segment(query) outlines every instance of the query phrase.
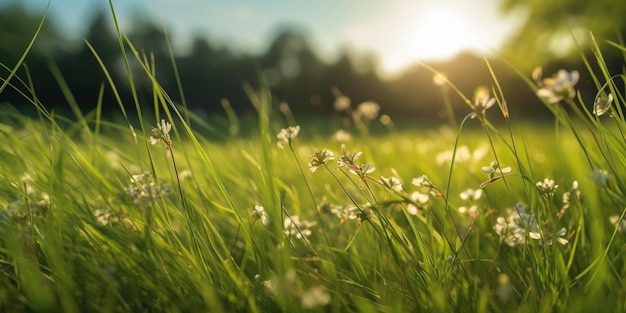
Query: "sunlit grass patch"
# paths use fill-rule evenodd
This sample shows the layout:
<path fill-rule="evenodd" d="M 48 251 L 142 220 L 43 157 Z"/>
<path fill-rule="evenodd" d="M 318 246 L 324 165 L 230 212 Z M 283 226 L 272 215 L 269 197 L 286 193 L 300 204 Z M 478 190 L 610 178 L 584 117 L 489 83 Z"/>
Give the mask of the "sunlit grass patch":
<path fill-rule="evenodd" d="M 118 37 L 127 67 L 132 62 L 142 69 L 154 87 L 153 114 L 146 114 L 142 103 L 119 103 L 124 119 L 107 123 L 95 112 L 84 114 L 72 103 L 74 117 L 56 116 L 26 92 L 24 98 L 38 109 L 39 119 L 32 119 L 15 112 L 2 112 L 0 158 L 0 308 L 9 311 L 125 312 L 132 311 L 196 312 L 201 311 L 242 311 L 263 312 L 313 310 L 338 312 L 453 311 L 622 311 L 624 307 L 624 218 L 626 203 L 623 97 L 617 84 L 622 74 L 610 73 L 599 56 L 600 75 L 588 69 L 599 90 L 593 105 L 583 103 L 576 89 L 579 72 L 560 71 L 545 79 L 537 72 L 524 78 L 554 115 L 554 125 L 517 120 L 507 109 L 516 103 L 499 88 L 496 72 L 492 88 L 479 88 L 473 96 L 458 94 L 468 105 L 464 119 L 449 119 L 447 126 L 428 128 L 397 126 L 393 116 L 379 116 L 381 104 L 369 101 L 353 105 L 348 97 L 335 90 L 338 119 L 329 121 L 302 120 L 283 105 L 275 108 L 269 88 L 244 87 L 257 114 L 246 135 L 239 135 L 241 119 L 229 110 L 228 127 L 218 130 L 170 99 L 147 59 L 118 30 Z M 132 107 L 139 118 L 133 120 L 128 113 Z"/>

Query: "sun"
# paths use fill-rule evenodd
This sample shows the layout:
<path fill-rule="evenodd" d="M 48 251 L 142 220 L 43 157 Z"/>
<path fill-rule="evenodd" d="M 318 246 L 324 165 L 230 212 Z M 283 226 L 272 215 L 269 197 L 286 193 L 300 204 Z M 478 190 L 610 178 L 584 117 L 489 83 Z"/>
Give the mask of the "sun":
<path fill-rule="evenodd" d="M 418 55 L 441 59 L 450 57 L 464 49 L 471 47 L 476 39 L 476 35 L 471 30 L 471 25 L 466 23 L 464 17 L 454 13 L 454 11 L 439 9 L 427 13 L 426 17 L 417 21 L 413 27 L 409 29 L 409 52 Z"/>
<path fill-rule="evenodd" d="M 393 72 L 419 61 L 438 60 L 448 59 L 465 50 L 486 51 L 485 39 L 477 27 L 479 17 L 464 14 L 450 5 L 445 6 L 431 6 L 417 12 L 414 19 L 397 28 L 398 32 L 393 44 L 388 45 L 388 49 L 382 56 L 384 69 L 388 71 Z"/>

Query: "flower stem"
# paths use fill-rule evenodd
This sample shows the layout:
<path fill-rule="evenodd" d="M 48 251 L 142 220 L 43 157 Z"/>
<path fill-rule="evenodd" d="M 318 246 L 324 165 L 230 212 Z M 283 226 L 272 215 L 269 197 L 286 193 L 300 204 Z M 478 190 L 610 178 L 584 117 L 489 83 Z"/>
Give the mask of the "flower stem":
<path fill-rule="evenodd" d="M 292 145 L 288 145 L 300 172 L 301 176 L 302 176 L 313 204 L 316 213 L 321 226 L 323 235 L 328 245 L 330 245 L 330 242 L 327 236 L 325 227 L 324 222 L 320 213 L 319 208 L 311 187 L 309 182 L 296 154 L 294 149 Z"/>
<path fill-rule="evenodd" d="M 457 129 L 458 125 L 455 117 L 454 112 L 450 98 L 446 88 L 441 88 L 443 98 L 444 106 L 446 110 L 446 114 L 448 119 L 448 123 L 451 129 Z"/>

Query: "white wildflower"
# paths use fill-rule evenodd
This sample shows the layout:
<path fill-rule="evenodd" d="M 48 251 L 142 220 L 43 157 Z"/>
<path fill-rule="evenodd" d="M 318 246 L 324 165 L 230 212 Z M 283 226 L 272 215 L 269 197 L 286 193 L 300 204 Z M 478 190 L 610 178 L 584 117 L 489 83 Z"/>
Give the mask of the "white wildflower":
<path fill-rule="evenodd" d="M 537 220 L 534 214 L 526 213 L 526 206 L 522 204 L 516 204 L 515 209 L 508 209 L 508 217 L 498 217 L 496 223 L 493 227 L 494 231 L 501 237 L 506 244 L 512 247 L 518 245 L 522 245 L 526 243 L 526 237 L 527 233 L 531 232 L 535 233 L 538 232 L 538 225 Z"/>
<path fill-rule="evenodd" d="M 181 180 L 181 181 L 192 177 L 193 176 L 191 170 L 187 169 L 182 169 L 184 170 L 181 170 L 178 176 L 179 180 Z"/>
<path fill-rule="evenodd" d="M 417 215 L 419 209 L 423 209 L 427 207 L 427 203 L 429 202 L 430 198 L 431 197 L 427 194 L 416 191 L 410 194 L 409 197 L 412 201 L 412 203 L 409 203 L 406 208 L 408 213 L 412 215 Z"/>
<path fill-rule="evenodd" d="M 306 238 L 312 234 L 311 227 L 317 224 L 315 221 L 310 221 L 302 220 L 301 222 L 298 215 L 293 215 L 289 217 L 286 217 L 283 224 L 284 228 L 284 233 L 289 236 L 294 236 L 299 239 Z"/>
<path fill-rule="evenodd" d="M 551 77 L 541 79 L 542 73 L 542 69 L 539 67 L 533 71 L 533 78 L 540 88 L 537 92 L 537 96 L 546 100 L 551 103 L 557 103 L 566 98 L 572 99 L 576 96 L 576 91 L 574 88 L 580 77 L 579 72 L 575 71 L 569 72 L 562 69 Z"/>
<path fill-rule="evenodd" d="M 470 103 L 471 109 L 472 107 L 473 113 L 471 113 L 471 118 L 475 118 L 482 119 L 485 115 L 486 110 L 493 106 L 496 102 L 496 99 L 490 97 L 488 92 L 483 89 L 479 89 L 482 91 L 476 94 L 473 104 Z"/>
<path fill-rule="evenodd" d="M 320 306 L 324 306 L 330 303 L 331 298 L 329 294 L 320 287 L 316 286 L 309 289 L 302 293 L 301 298 L 301 304 L 304 309 L 311 309 Z"/>
<path fill-rule="evenodd" d="M 264 207 L 260 205 L 255 205 L 254 210 L 252 215 L 255 220 L 259 220 L 261 221 L 263 225 L 267 226 L 270 222 L 269 217 L 265 211 Z"/>
<path fill-rule="evenodd" d="M 359 104 L 357 108 L 357 112 L 358 116 L 370 121 L 376 119 L 378 116 L 380 108 L 380 106 L 378 103 L 370 101 L 366 101 Z"/>
<path fill-rule="evenodd" d="M 338 217 L 341 221 L 341 223 L 345 223 L 346 220 L 354 220 L 358 218 L 360 213 L 360 211 L 357 206 L 352 205 L 348 205 L 344 206 L 340 205 L 336 205 L 331 208 L 330 207 L 330 212 Z"/>
<path fill-rule="evenodd" d="M 590 175 L 591 180 L 598 186 L 602 186 L 606 185 L 607 182 L 610 177 L 608 171 L 601 169 L 594 169 L 592 173 Z"/>
<path fill-rule="evenodd" d="M 24 173 L 20 178 L 21 182 L 24 184 L 28 184 L 33 181 L 32 177 L 27 173 Z"/>
<path fill-rule="evenodd" d="M 280 149 L 283 149 L 285 144 L 286 144 L 291 147 L 295 138 L 296 138 L 299 133 L 300 129 L 300 128 L 299 124 L 295 126 L 290 126 L 286 128 L 281 129 L 279 133 L 277 135 L 278 142 L 277 144 Z"/>
<path fill-rule="evenodd" d="M 568 207 L 574 203 L 582 201 L 581 200 L 581 193 L 579 189 L 579 186 L 578 181 L 574 180 L 572 183 L 572 186 L 570 190 L 563 193 L 562 199 L 564 206 Z"/>
<path fill-rule="evenodd" d="M 570 241 L 565 238 L 567 232 L 565 228 L 561 228 L 560 230 L 553 234 L 549 233 L 544 230 L 543 233 L 538 231 L 533 231 L 529 232 L 529 237 L 533 239 L 538 240 L 539 245 L 552 245 L 552 241 L 553 239 L 560 243 L 561 245 L 565 245 Z"/>
<path fill-rule="evenodd" d="M 620 219 L 620 216 L 616 214 L 615 215 L 611 215 L 609 218 L 610 223 L 617 227 L 618 231 L 621 233 L 626 233 L 626 220 L 622 219 Z"/>
<path fill-rule="evenodd" d="M 462 206 L 458 208 L 459 213 L 463 214 L 467 214 L 471 217 L 474 217 L 478 215 L 478 206 L 476 205 L 472 205 L 468 207 L 466 206 Z"/>
<path fill-rule="evenodd" d="M 502 173 L 502 174 L 511 172 L 511 167 L 504 167 L 503 169 L 497 161 L 492 161 L 489 166 L 484 166 L 481 168 L 484 173 L 489 174 L 491 178 L 492 177 L 497 173 Z"/>
<path fill-rule="evenodd" d="M 483 191 L 482 189 L 473 189 L 469 188 L 462 192 L 461 192 L 460 196 L 462 200 L 466 200 L 475 201 L 480 199 L 482 195 Z"/>
<path fill-rule="evenodd" d="M 452 158 L 454 157 L 454 163 L 463 163 L 471 159 L 472 155 L 469 148 L 465 145 L 461 145 L 455 150 L 457 151 L 451 150 L 443 151 L 437 154 L 435 158 L 436 158 L 436 163 L 439 165 L 447 164 L 452 162 Z"/>
<path fill-rule="evenodd" d="M 352 139 L 352 135 L 348 132 L 342 129 L 338 129 L 332 136 L 332 138 L 334 141 L 341 142 L 346 142 L 351 140 Z"/>
<path fill-rule="evenodd" d="M 160 124 L 156 128 L 152 128 L 151 135 L 149 139 L 150 143 L 153 145 L 159 142 L 159 141 L 163 141 L 164 142 L 169 146 L 171 145 L 171 141 L 169 133 L 170 133 L 172 125 L 169 123 L 164 120 L 166 119 L 162 119 Z"/>
<path fill-rule="evenodd" d="M 419 187 L 433 187 L 433 185 L 431 181 L 428 176 L 424 174 L 418 177 L 412 179 L 412 184 Z"/>
<path fill-rule="evenodd" d="M 327 149 L 320 149 L 322 150 L 317 149 L 310 157 L 310 160 L 308 164 L 309 168 L 311 172 L 315 172 L 319 167 L 324 166 L 327 164 L 332 160 L 334 160 L 334 156 L 333 152 Z"/>
<path fill-rule="evenodd" d="M 153 201 L 162 196 L 167 197 L 171 196 L 173 192 L 171 185 L 167 183 L 157 184 L 151 173 L 145 172 L 147 173 L 133 175 L 130 180 L 130 182 L 126 189 L 126 193 L 135 205 L 151 205 Z"/>
<path fill-rule="evenodd" d="M 118 218 L 114 214 L 107 210 L 103 209 L 98 209 L 93 212 L 93 213 L 99 223 L 104 226 L 111 224 L 112 224 L 118 221 Z"/>
<path fill-rule="evenodd" d="M 387 178 L 381 176 L 380 178 L 382 183 L 388 188 L 389 188 L 395 191 L 400 192 L 404 189 L 403 188 L 401 181 L 397 177 L 391 176 Z"/>
<path fill-rule="evenodd" d="M 552 196 L 558 187 L 553 180 L 546 178 L 545 177 L 544 181 L 540 181 L 536 183 L 536 186 L 540 194 L 543 195 Z"/>
<path fill-rule="evenodd" d="M 340 112 L 345 111 L 349 109 L 351 104 L 351 99 L 348 97 L 343 95 L 339 95 L 341 96 L 336 97 L 334 103 L 334 110 L 338 112 Z"/>

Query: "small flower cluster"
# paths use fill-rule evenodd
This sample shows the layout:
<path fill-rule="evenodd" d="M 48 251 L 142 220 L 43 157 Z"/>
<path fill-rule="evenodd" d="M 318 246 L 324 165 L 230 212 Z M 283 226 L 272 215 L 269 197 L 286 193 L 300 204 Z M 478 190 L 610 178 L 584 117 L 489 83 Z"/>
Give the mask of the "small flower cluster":
<path fill-rule="evenodd" d="M 460 198 L 463 200 L 476 201 L 480 199 L 483 193 L 482 189 L 473 189 L 469 188 L 460 193 Z"/>
<path fill-rule="evenodd" d="M 562 245 L 566 244 L 570 241 L 566 238 L 567 232 L 566 228 L 561 228 L 553 234 L 546 229 L 539 229 L 536 216 L 532 213 L 528 213 L 526 205 L 519 203 L 512 209 L 507 209 L 508 217 L 498 217 L 496 223 L 493 227 L 494 231 L 502 238 L 503 242 L 512 247 L 519 245 L 525 245 L 527 236 L 531 238 L 537 240 L 539 245 L 552 245 L 554 239 Z"/>
<path fill-rule="evenodd" d="M 103 209 L 98 209 L 93 212 L 93 213 L 99 223 L 104 226 L 110 225 L 119 222 L 119 220 L 118 216 L 111 212 L 107 210 Z"/>
<path fill-rule="evenodd" d="M 339 167 L 345 167 L 353 174 L 357 175 L 364 180 L 366 176 L 374 172 L 376 168 L 368 164 L 357 164 L 356 161 L 362 154 L 362 152 L 347 152 L 345 145 L 342 145 L 342 154 L 338 161 Z"/>
<path fill-rule="evenodd" d="M 579 205 L 582 203 L 582 199 L 581 192 L 579 189 L 579 185 L 578 181 L 574 180 L 572 183 L 572 186 L 570 190 L 563 193 L 562 197 L 563 207 L 560 211 L 564 211 L 575 205 Z"/>
<path fill-rule="evenodd" d="M 502 174 L 511 172 L 511 167 L 501 167 L 501 165 L 496 161 L 492 161 L 489 166 L 484 166 L 481 168 L 483 172 L 489 175 L 489 178 L 493 178 L 496 174 Z"/>
<path fill-rule="evenodd" d="M 488 185 L 501 178 L 504 174 L 512 172 L 511 171 L 511 167 L 501 167 L 501 165 L 496 161 L 492 161 L 489 166 L 484 166 L 481 168 L 484 173 L 489 175 L 488 176 L 488 180 L 482 183 L 481 183 L 480 187 L 483 188 Z M 498 174 L 500 175 L 495 175 Z"/>
<path fill-rule="evenodd" d="M 626 220 L 622 219 L 619 215 L 615 214 L 609 217 L 609 222 L 616 227 L 619 232 L 623 234 L 624 233 L 626 233 Z"/>
<path fill-rule="evenodd" d="M 483 89 L 480 89 L 476 94 L 474 98 L 474 102 L 469 104 L 473 111 L 471 114 L 471 118 L 476 118 L 482 121 L 485 117 L 486 110 L 492 107 L 496 103 L 496 99 L 489 96 L 489 93 Z"/>
<path fill-rule="evenodd" d="M 546 100 L 550 103 L 557 103 L 564 99 L 573 99 L 576 95 L 576 91 L 574 88 L 580 77 L 579 72 L 575 71 L 569 72 L 565 70 L 560 70 L 551 77 L 546 78 L 542 78 L 543 70 L 540 66 L 533 70 L 532 77 L 540 89 L 537 92 L 537 96 Z"/>
<path fill-rule="evenodd" d="M 538 232 L 538 227 L 537 220 L 534 214 L 525 212 L 527 208 L 524 204 L 518 203 L 514 209 L 507 209 L 508 215 L 507 217 L 498 217 L 496 223 L 493 227 L 494 231 L 501 237 L 506 244 L 512 247 L 519 245 L 524 245 L 526 242 L 526 236 L 527 232 Z"/>
<path fill-rule="evenodd" d="M 263 206 L 259 205 L 255 205 L 254 210 L 252 214 L 253 219 L 256 221 L 256 220 L 260 220 L 263 225 L 267 226 L 270 222 L 268 214 L 265 212 L 265 208 Z"/>
<path fill-rule="evenodd" d="M 346 206 L 339 205 L 335 205 L 330 208 L 330 212 L 339 218 L 342 224 L 347 220 L 355 220 L 359 218 L 361 214 L 359 209 L 357 206 L 353 205 L 344 205 Z"/>
<path fill-rule="evenodd" d="M 342 129 L 339 129 L 332 135 L 332 139 L 335 141 L 340 142 L 347 142 L 351 140 L 352 139 L 352 135 L 348 132 Z"/>
<path fill-rule="evenodd" d="M 290 126 L 286 128 L 281 129 L 277 136 L 278 141 L 277 145 L 280 149 L 284 149 L 285 144 L 291 148 L 293 147 L 293 142 L 298 135 L 300 131 L 300 127 L 301 126 L 297 125 L 295 126 Z"/>
<path fill-rule="evenodd" d="M 171 144 L 172 144 L 169 133 L 170 133 L 172 126 L 171 124 L 162 119 L 160 124 L 156 128 L 152 128 L 151 133 L 149 140 L 152 145 L 154 145 L 159 142 L 162 141 L 165 143 L 168 149 L 171 148 Z"/>
<path fill-rule="evenodd" d="M 529 232 L 529 236 L 533 239 L 538 240 L 539 245 L 552 245 L 554 239 L 555 240 L 562 245 L 566 245 L 570 241 L 566 239 L 567 231 L 564 227 L 554 233 L 550 233 L 545 231 L 543 233 L 539 232 Z"/>
<path fill-rule="evenodd" d="M 486 147 L 480 147 L 472 151 L 466 145 L 461 145 L 454 150 L 447 150 L 440 152 L 436 155 L 436 165 L 449 165 L 452 161 L 454 155 L 454 163 L 462 163 L 470 161 L 480 161 L 484 158 L 488 151 Z"/>
<path fill-rule="evenodd" d="M 418 190 L 414 191 L 409 194 L 409 198 L 411 201 L 406 208 L 407 212 L 412 215 L 416 215 L 421 210 L 426 210 L 431 199 L 431 195 L 436 195 L 435 191 L 434 193 L 435 188 L 432 182 L 428 176 L 424 174 L 418 177 L 412 179 L 412 184 L 418 188 Z"/>
<path fill-rule="evenodd" d="M 317 222 L 304 220 L 301 221 L 298 215 L 293 215 L 285 218 L 283 223 L 284 233 L 288 236 L 294 236 L 298 239 L 305 239 L 312 234 L 311 228 L 317 224 Z"/>
<path fill-rule="evenodd" d="M 6 208 L 6 214 L 10 217 L 17 220 L 24 221 L 30 218 L 35 218 L 39 219 L 47 217 L 50 205 L 50 196 L 45 192 L 38 192 L 33 189 L 31 185 L 32 179 L 30 175 L 24 174 L 21 178 L 21 184 L 11 184 L 18 189 L 18 194 L 17 199 L 9 203 Z"/>
<path fill-rule="evenodd" d="M 275 276 L 268 280 L 260 281 L 260 276 L 258 273 L 255 277 L 265 288 L 271 295 L 282 297 L 289 295 L 299 298 L 302 308 L 307 310 L 325 306 L 329 304 L 331 300 L 331 297 L 322 286 L 315 285 L 303 291 L 297 284 L 298 276 L 294 270 L 290 269 L 285 273 L 283 277 Z"/>
<path fill-rule="evenodd" d="M 310 160 L 308 164 L 309 168 L 311 172 L 315 172 L 319 167 L 324 166 L 330 162 L 332 160 L 334 160 L 334 156 L 333 152 L 327 149 L 323 149 L 321 150 L 315 150 L 315 152 L 310 156 Z"/>
<path fill-rule="evenodd" d="M 173 190 L 170 184 L 165 183 L 158 185 L 151 174 L 146 172 L 142 174 L 133 175 L 125 191 L 127 196 L 131 199 L 134 204 L 143 206 L 152 204 L 152 202 L 162 196 L 167 198 L 173 194 Z"/>
<path fill-rule="evenodd" d="M 463 214 L 467 214 L 471 217 L 476 217 L 478 214 L 478 205 L 475 203 L 482 197 L 483 191 L 482 189 L 473 189 L 469 188 L 460 193 L 460 198 L 465 201 L 466 201 L 470 204 L 468 205 L 459 206 L 458 211 Z"/>
<path fill-rule="evenodd" d="M 536 183 L 536 186 L 539 192 L 542 196 L 552 197 L 558 187 L 553 180 L 546 178 L 545 177 L 544 181 L 540 181 Z"/>
<path fill-rule="evenodd" d="M 340 112 L 346 111 L 350 109 L 351 105 L 351 99 L 348 97 L 344 95 L 338 95 L 335 99 L 333 106 L 335 111 Z"/>
<path fill-rule="evenodd" d="M 352 100 L 347 96 L 342 94 L 338 88 L 334 87 L 331 90 L 335 96 L 335 100 L 333 104 L 334 110 L 338 112 L 345 112 L 349 115 L 352 114 L 352 118 L 356 121 L 362 121 L 360 120 L 370 121 L 375 119 L 379 116 L 380 106 L 377 102 L 369 101 L 362 102 L 356 106 L 356 110 L 352 111 L 351 108 Z"/>
<path fill-rule="evenodd" d="M 352 108 L 352 102 L 350 98 L 342 93 L 338 88 L 334 87 L 331 90 L 335 97 L 333 105 L 334 110 L 342 116 L 344 126 L 352 125 L 353 124 L 363 133 L 368 133 L 368 128 L 370 123 L 379 117 L 381 107 L 377 102 L 371 101 L 365 101 L 358 104 L 354 110 Z M 350 139 L 352 135 L 342 130 L 332 137 L 334 137 L 336 141 L 344 142 Z M 384 125 L 389 126 L 391 122 L 391 118 L 388 115 L 384 114 L 380 116 L 380 122 Z"/>
<path fill-rule="evenodd" d="M 481 147 L 477 148 L 473 151 L 469 150 L 471 149 L 463 144 L 454 150 L 447 150 L 437 153 L 435 158 L 437 165 L 448 165 L 452 162 L 452 158 L 454 155 L 454 163 L 462 163 L 470 161 L 475 162 L 480 161 L 487 155 L 488 151 L 487 147 Z"/>
<path fill-rule="evenodd" d="M 418 177 L 412 179 L 412 184 L 419 187 L 429 187 L 427 188 L 433 187 L 432 181 L 430 180 L 428 176 L 424 174 Z"/>
<path fill-rule="evenodd" d="M 403 191 L 403 186 L 399 178 L 393 176 L 387 177 L 385 177 L 381 176 L 380 179 L 381 183 L 386 187 L 397 192 L 399 192 Z"/>
<path fill-rule="evenodd" d="M 344 205 L 330 204 L 324 200 L 319 207 L 320 212 L 328 213 L 334 215 L 340 219 L 341 224 L 345 224 L 349 220 L 358 220 L 358 224 L 360 225 L 362 221 L 366 219 L 372 212 L 369 205 L 365 205 L 362 209 L 357 206 L 353 204 Z"/>
<path fill-rule="evenodd" d="M 406 209 L 409 214 L 413 215 L 417 215 L 420 209 L 426 209 L 430 200 L 430 198 L 429 194 L 420 192 L 418 191 L 413 191 L 409 196 L 409 197 L 412 202 L 408 204 Z"/>
<path fill-rule="evenodd" d="M 301 304 L 304 309 L 312 309 L 320 306 L 324 306 L 330 303 L 331 298 L 329 294 L 322 288 L 318 286 L 314 286 L 309 289 L 304 291 L 301 296 Z"/>
<path fill-rule="evenodd" d="M 380 110 L 380 106 L 378 103 L 370 101 L 360 103 L 357 107 L 357 109 L 355 112 L 356 118 L 361 119 L 365 119 L 363 120 L 369 121 L 373 120 L 377 118 Z"/>
<path fill-rule="evenodd" d="M 121 224 L 132 230 L 137 230 L 136 225 L 129 218 L 121 216 L 118 214 L 105 209 L 98 209 L 93 212 L 93 214 L 98 222 L 99 223 L 104 226 L 110 225 Z"/>
<path fill-rule="evenodd" d="M 606 186 L 607 183 L 610 177 L 608 171 L 601 169 L 595 169 L 591 172 L 589 176 L 592 181 L 598 186 Z"/>

